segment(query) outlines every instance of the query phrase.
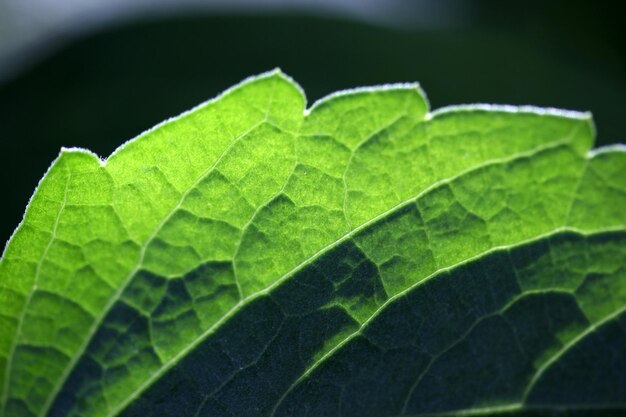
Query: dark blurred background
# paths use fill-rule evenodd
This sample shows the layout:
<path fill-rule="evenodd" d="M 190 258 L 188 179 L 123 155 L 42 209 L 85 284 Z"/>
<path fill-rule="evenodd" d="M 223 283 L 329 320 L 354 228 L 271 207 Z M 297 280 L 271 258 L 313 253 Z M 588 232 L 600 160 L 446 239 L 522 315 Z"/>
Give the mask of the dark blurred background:
<path fill-rule="evenodd" d="M 623 16 L 618 3 L 571 1 L 421 0 L 272 0 L 261 2 L 250 0 L 41 0 L 0 0 L 0 154 L 2 213 L 0 241 L 5 241 L 19 222 L 31 193 L 62 145 L 86 147 L 105 157 L 123 142 L 164 119 L 177 114 L 213 96 L 247 76 L 280 67 L 299 82 L 306 91 L 310 103 L 328 93 L 348 87 L 403 81 L 420 81 L 434 108 L 452 104 L 483 102 L 539 105 L 594 112 L 598 133 L 597 145 L 623 142 L 622 114 L 626 106 L 626 51 Z"/>

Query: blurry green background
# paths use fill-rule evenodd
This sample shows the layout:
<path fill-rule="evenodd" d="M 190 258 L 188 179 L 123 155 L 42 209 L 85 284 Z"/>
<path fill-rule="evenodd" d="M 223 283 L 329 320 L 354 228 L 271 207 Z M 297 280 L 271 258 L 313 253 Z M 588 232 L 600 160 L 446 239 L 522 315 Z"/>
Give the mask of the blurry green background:
<path fill-rule="evenodd" d="M 11 30 L 0 30 L 1 39 L 9 51 L 0 56 L 0 162 L 2 193 L 2 217 L 0 241 L 6 240 L 20 220 L 25 206 L 37 183 L 62 146 L 84 146 L 105 157 L 125 141 L 166 118 L 171 117 L 211 97 L 245 77 L 279 66 L 304 87 L 310 104 L 325 94 L 349 87 L 406 81 L 420 81 L 434 108 L 452 104 L 481 102 L 536 105 L 588 111 L 594 114 L 599 135 L 597 144 L 623 142 L 622 114 L 626 106 L 626 44 L 619 4 L 575 1 L 416 1 L 387 0 L 375 2 L 379 8 L 363 9 L 358 2 L 350 1 L 338 8 L 326 6 L 318 10 L 312 1 L 306 8 L 296 7 L 285 0 L 271 7 L 212 8 L 210 3 L 179 9 L 171 5 L 154 14 L 148 6 L 129 15 L 116 14 L 92 24 L 90 19 L 77 30 L 46 30 L 27 42 L 11 44 Z M 9 7 L 0 8 L 0 25 L 13 22 Z M 42 8 L 40 20 L 45 22 L 46 16 Z"/>

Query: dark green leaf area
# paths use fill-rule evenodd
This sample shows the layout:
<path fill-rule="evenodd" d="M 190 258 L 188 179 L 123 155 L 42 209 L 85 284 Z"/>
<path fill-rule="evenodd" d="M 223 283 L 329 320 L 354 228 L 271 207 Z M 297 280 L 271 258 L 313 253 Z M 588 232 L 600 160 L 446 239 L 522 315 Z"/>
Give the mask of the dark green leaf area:
<path fill-rule="evenodd" d="M 613 408 L 607 407 L 594 408 L 593 406 L 580 406 L 576 408 L 563 408 L 541 407 L 525 406 L 524 410 L 517 407 L 505 407 L 501 408 L 469 410 L 459 414 L 446 412 L 440 413 L 422 414 L 421 417 L 452 417 L 458 415 L 466 417 L 480 416 L 481 417 L 617 417 L 625 415 L 622 407 L 617 407 Z M 404 416 L 407 417 L 418 417 L 416 416 Z"/>
<path fill-rule="evenodd" d="M 618 288 L 626 277 L 626 232 L 610 232 L 585 235 L 566 231 L 510 249 L 503 249 L 434 275 L 401 294 L 386 299 L 377 270 L 353 240 L 346 241 L 266 295 L 246 305 L 213 334 L 209 336 L 133 402 L 121 415 L 146 417 L 162 415 L 201 416 L 251 415 L 258 416 L 373 416 L 512 413 L 524 406 L 530 415 L 543 407 L 558 414 L 588 408 L 599 410 L 620 406 L 626 393 L 626 382 L 615 370 L 624 369 L 622 349 L 626 343 L 625 292 Z M 363 303 L 379 305 L 369 320 L 360 321 L 350 310 Z M 85 363 L 78 374 L 99 369 L 95 359 L 90 369 Z M 130 312 L 127 321 L 137 320 Z M 63 414 L 61 402 L 57 412 Z"/>
<path fill-rule="evenodd" d="M 626 398 L 626 376 L 622 371 L 626 365 L 626 358 L 623 352 L 626 345 L 626 315 L 623 311 L 613 319 L 605 323 L 578 344 L 573 346 L 559 361 L 556 365 L 548 370 L 527 397 L 527 403 L 533 405 L 559 405 L 567 402 L 573 404 L 589 405 L 601 408 L 606 403 L 623 404 Z M 616 411 L 613 415 L 619 415 Z"/>

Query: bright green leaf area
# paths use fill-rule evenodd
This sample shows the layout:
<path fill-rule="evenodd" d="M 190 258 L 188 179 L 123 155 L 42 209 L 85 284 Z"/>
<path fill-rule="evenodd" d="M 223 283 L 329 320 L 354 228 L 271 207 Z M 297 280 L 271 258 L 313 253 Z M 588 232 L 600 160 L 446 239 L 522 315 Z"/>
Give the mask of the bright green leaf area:
<path fill-rule="evenodd" d="M 275 416 L 574 415 L 591 412 L 606 415 L 626 413 L 626 150 L 621 146 L 590 151 L 595 133 L 588 114 L 522 107 L 462 106 L 431 112 L 418 85 L 395 85 L 342 92 L 323 99 L 308 109 L 300 87 L 277 70 L 245 81 L 216 98 L 129 141 L 104 161 L 85 150 L 64 149 L 42 180 L 0 263 L 0 415 L 5 417 L 222 416 Z"/>

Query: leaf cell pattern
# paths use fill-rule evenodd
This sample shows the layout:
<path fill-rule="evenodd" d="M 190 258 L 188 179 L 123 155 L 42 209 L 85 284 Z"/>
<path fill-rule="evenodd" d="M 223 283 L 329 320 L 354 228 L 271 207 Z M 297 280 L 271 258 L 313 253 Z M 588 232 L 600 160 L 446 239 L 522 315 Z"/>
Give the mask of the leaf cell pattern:
<path fill-rule="evenodd" d="M 221 96 L 126 143 L 104 162 L 85 150 L 63 150 L 36 190 L 23 220 L 5 250 L 0 267 L 0 416 L 385 416 L 615 413 L 623 412 L 626 402 L 626 262 L 626 153 L 622 147 L 592 150 L 593 127 L 587 114 L 528 108 L 468 106 L 429 112 L 427 100 L 417 85 L 399 85 L 350 91 L 329 96 L 307 109 L 302 91 L 288 77 L 277 71 L 244 81 Z"/>

